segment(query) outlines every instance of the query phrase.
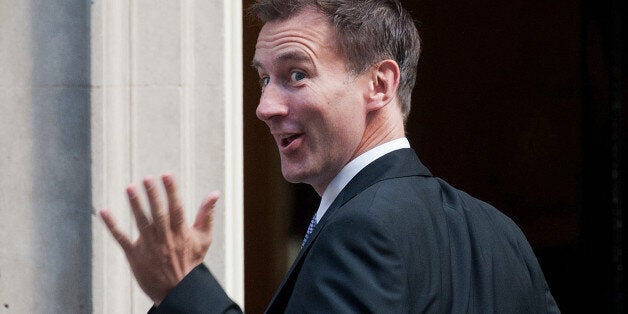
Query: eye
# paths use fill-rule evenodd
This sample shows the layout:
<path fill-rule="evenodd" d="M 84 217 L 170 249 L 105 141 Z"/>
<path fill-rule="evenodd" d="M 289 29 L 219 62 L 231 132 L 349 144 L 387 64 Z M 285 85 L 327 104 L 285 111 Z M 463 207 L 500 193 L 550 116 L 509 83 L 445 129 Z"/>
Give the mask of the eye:
<path fill-rule="evenodd" d="M 260 80 L 260 84 L 262 88 L 268 85 L 270 81 L 270 77 L 262 77 Z"/>
<path fill-rule="evenodd" d="M 302 80 L 306 78 L 307 76 L 306 74 L 300 71 L 294 71 L 292 72 L 291 73 L 291 80 L 297 82 Z"/>

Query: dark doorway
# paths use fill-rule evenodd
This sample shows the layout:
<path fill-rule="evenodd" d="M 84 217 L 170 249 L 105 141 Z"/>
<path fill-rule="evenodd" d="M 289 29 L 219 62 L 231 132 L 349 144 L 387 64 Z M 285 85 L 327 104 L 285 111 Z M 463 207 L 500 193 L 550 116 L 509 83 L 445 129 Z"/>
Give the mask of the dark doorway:
<path fill-rule="evenodd" d="M 501 1 L 478 0 L 469 2 L 426 1 L 402 1 L 416 18 L 423 41 L 423 52 L 419 65 L 419 76 L 413 97 L 413 107 L 407 128 L 408 137 L 422 160 L 434 174 L 477 197 L 491 203 L 511 217 L 522 229 L 532 244 L 562 312 L 622 312 L 624 296 L 622 289 L 624 276 L 621 249 L 625 232 L 622 226 L 622 203 L 625 199 L 626 121 L 626 49 L 624 16 L 628 16 L 625 5 L 619 1 L 529 1 L 523 0 Z M 246 307 L 249 312 L 262 312 L 288 266 L 290 239 L 301 237 L 319 200 L 308 186 L 286 184 L 281 177 L 277 153 L 264 125 L 256 120 L 254 111 L 259 95 L 256 75 L 249 66 L 260 24 L 245 17 L 244 33 L 245 57 L 245 201 Z M 245 8 L 253 1 L 244 1 Z"/>

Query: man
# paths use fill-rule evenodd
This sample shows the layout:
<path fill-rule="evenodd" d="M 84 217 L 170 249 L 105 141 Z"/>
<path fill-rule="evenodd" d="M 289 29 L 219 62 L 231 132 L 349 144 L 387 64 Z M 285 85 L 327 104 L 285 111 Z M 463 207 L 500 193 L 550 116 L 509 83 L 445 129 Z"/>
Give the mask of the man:
<path fill-rule="evenodd" d="M 280 152 L 282 173 L 288 181 L 309 183 L 322 197 L 321 204 L 311 224 L 299 255 L 267 308 L 269 313 L 335 313 L 358 312 L 400 313 L 525 313 L 558 312 L 537 261 L 524 236 L 512 221 L 489 205 L 473 198 L 431 175 L 421 163 L 404 136 L 404 124 L 410 110 L 410 97 L 415 80 L 419 51 L 419 37 L 411 17 L 396 0 L 283 1 L 260 0 L 250 10 L 266 23 L 259 34 L 253 65 L 258 71 L 263 89 L 256 115 L 268 125 Z M 140 286 L 155 302 L 154 313 L 208 313 L 239 312 L 240 308 L 228 298 L 202 262 L 211 241 L 211 221 L 217 194 L 211 194 L 201 207 L 192 229 L 185 224 L 174 179 L 168 174 L 162 178 L 168 197 L 168 211 L 163 210 L 152 177 L 143 180 L 150 204 L 151 219 L 143 212 L 135 186 L 126 190 L 141 234 L 135 242 L 119 231 L 109 211 L 101 211 L 103 219 L 124 250 Z"/>

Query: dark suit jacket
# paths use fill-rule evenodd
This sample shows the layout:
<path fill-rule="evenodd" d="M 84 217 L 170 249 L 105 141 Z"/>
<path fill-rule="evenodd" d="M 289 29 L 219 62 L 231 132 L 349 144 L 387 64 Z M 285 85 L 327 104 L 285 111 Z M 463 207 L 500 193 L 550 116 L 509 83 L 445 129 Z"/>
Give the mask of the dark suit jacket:
<path fill-rule="evenodd" d="M 388 154 L 373 162 L 356 175 L 338 196 L 319 223 L 293 264 L 266 311 L 270 313 L 539 313 L 559 312 L 534 254 L 520 229 L 508 218 L 493 207 L 458 190 L 432 175 L 421 163 L 412 149 L 401 149 Z M 158 309 L 151 309 L 156 313 L 211 313 L 236 312 L 240 309 L 228 298 L 205 266 L 201 265 L 194 270 L 171 292 Z"/>

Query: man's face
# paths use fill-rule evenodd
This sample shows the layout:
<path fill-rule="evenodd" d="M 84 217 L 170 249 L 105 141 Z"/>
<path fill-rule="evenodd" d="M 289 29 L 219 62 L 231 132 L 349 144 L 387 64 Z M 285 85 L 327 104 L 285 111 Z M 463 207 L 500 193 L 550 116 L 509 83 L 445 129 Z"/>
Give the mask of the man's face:
<path fill-rule="evenodd" d="M 327 185 L 346 164 L 355 157 L 364 134 L 366 117 L 364 89 L 367 75 L 353 75 L 347 71 L 345 59 L 334 50 L 334 30 L 323 15 L 312 9 L 306 9 L 297 15 L 287 20 L 270 22 L 265 24 L 259 34 L 253 65 L 257 68 L 262 84 L 263 92 L 256 112 L 258 117 L 268 125 L 271 133 L 275 139 L 279 150 L 283 175 L 289 182 L 300 182 L 312 185 L 319 194 L 323 193 Z"/>

